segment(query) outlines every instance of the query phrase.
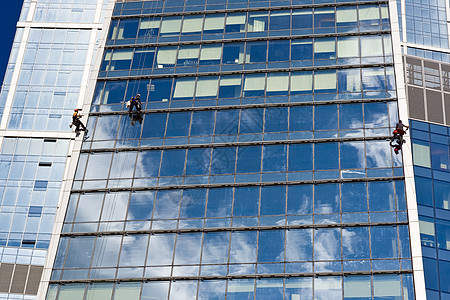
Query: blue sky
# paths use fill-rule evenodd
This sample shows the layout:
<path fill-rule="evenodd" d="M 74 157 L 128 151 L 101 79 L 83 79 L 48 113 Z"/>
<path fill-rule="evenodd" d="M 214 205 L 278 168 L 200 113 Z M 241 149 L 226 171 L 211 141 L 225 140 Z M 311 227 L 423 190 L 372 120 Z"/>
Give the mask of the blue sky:
<path fill-rule="evenodd" d="M 0 11 L 0 28 L 3 28 L 0 32 L 2 44 L 0 48 L 0 82 L 3 83 L 4 74 L 6 70 L 6 68 L 16 29 L 16 24 L 19 18 L 20 12 L 22 6 L 23 0 L 10 0 L 8 1 L 3 1 L 2 5 L 2 9 Z"/>

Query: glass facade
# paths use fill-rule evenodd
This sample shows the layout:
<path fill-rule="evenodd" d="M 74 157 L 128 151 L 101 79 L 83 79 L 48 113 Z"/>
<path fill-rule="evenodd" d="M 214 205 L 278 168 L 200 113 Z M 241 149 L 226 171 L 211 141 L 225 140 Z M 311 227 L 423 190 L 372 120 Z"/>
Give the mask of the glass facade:
<path fill-rule="evenodd" d="M 450 212 L 449 203 L 450 199 L 449 136 L 448 127 L 416 121 L 412 121 L 412 133 L 415 181 L 419 211 L 420 229 L 427 293 L 429 299 L 447 299 L 450 295 L 450 290 L 447 282 L 450 257 L 450 225 L 449 220 Z"/>
<path fill-rule="evenodd" d="M 411 254 L 402 156 L 395 155 L 386 141 L 398 119 L 397 99 L 387 2 L 342 3 L 294 1 L 231 2 L 229 1 L 149 1 L 116 3 L 87 125 L 91 134 L 82 146 L 51 276 L 47 299 L 394 299 L 414 299 Z M 141 116 L 127 113 L 123 103 L 139 92 L 145 110 Z"/>
<path fill-rule="evenodd" d="M 97 41 L 95 38 L 102 27 L 99 17 L 109 1 L 97 0 L 25 0 L 19 22 L 0 97 L 0 295 L 0 299 L 36 299 L 40 283 L 50 246 L 55 217 L 61 204 L 60 200 L 67 178 L 67 165 L 70 164 L 73 146 L 76 138 L 71 132 L 69 126 L 73 109 L 82 105 L 80 99 L 84 98 Z"/>

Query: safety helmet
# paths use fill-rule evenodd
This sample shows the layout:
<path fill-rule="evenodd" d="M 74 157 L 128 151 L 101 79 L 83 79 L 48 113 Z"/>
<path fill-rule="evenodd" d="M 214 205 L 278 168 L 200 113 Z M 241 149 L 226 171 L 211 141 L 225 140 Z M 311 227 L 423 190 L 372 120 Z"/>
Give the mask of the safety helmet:
<path fill-rule="evenodd" d="M 74 109 L 75 112 L 78 112 L 78 109 Z"/>
<path fill-rule="evenodd" d="M 140 94 L 137 94 L 136 97 L 140 97 Z"/>

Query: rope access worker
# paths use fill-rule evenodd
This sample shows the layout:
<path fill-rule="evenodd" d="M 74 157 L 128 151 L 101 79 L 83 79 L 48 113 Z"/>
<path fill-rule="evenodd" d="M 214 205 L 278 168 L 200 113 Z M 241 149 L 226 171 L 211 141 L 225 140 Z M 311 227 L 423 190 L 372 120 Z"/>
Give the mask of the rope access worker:
<path fill-rule="evenodd" d="M 394 150 L 395 154 L 398 155 L 400 150 L 402 149 L 402 145 L 406 142 L 403 140 L 403 136 L 405 133 L 405 129 L 406 127 L 406 131 L 409 127 L 409 126 L 403 124 L 401 120 L 399 120 L 394 131 L 393 132 L 393 136 L 389 139 L 391 140 L 390 145 Z"/>
<path fill-rule="evenodd" d="M 88 131 L 85 126 L 80 120 L 82 116 L 78 114 L 78 109 L 74 109 L 74 115 L 73 113 L 72 123 L 69 127 L 76 126 L 75 131 L 77 133 L 81 132 L 80 131 L 80 126 L 81 128 L 81 130 L 86 132 L 87 133 Z"/>
<path fill-rule="evenodd" d="M 394 138 L 402 138 L 405 133 L 405 128 L 407 129 L 410 127 L 408 126 L 403 124 L 401 119 L 400 121 L 396 124 L 396 127 L 393 133 L 394 134 Z"/>
<path fill-rule="evenodd" d="M 131 114 L 134 106 L 135 108 L 136 106 L 136 111 L 139 112 L 140 112 L 142 108 L 142 104 L 140 100 L 140 94 L 135 95 L 137 96 L 132 97 L 129 101 L 129 114 Z"/>

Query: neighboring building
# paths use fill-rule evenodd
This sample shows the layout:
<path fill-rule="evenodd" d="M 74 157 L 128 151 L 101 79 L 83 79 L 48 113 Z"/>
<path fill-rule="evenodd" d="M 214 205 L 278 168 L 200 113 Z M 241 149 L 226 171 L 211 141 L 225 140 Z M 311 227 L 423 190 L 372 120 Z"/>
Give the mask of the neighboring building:
<path fill-rule="evenodd" d="M 82 4 L 52 0 L 34 0 L 25 2 L 0 100 L 1 127 L 0 190 L 4 187 L 0 210 L 0 299 L 35 299 L 82 299 L 320 299 L 449 299 L 450 233 L 448 218 L 449 185 L 448 126 L 450 115 L 448 62 L 447 4 L 382 1 L 345 2 L 301 0 L 266 1 L 202 0 L 112 1 L 82 0 Z M 412 125 L 401 155 L 395 155 L 387 141 L 399 117 Z M 83 108 L 90 134 L 84 141 L 69 131 L 70 116 L 74 107 Z M 129 115 L 123 102 L 140 93 L 145 113 Z M 439 32 L 426 29 L 439 25 Z"/>
<path fill-rule="evenodd" d="M 414 161 L 415 189 L 416 187 L 425 278 L 428 300 L 445 300 L 450 298 L 450 209 L 448 204 L 450 200 L 450 169 L 449 138 L 450 112 L 450 54 L 447 22 L 449 13 L 449 4 L 445 1 L 406 1 L 398 4 L 401 12 L 399 20 L 403 28 L 401 34 L 404 56 L 404 63 L 409 115 L 411 127 L 412 149 Z"/>
<path fill-rule="evenodd" d="M 69 0 L 25 0 L 19 22 L 0 98 L 0 265 L 0 299 L 35 299 L 38 289 L 49 247 L 55 214 L 60 205 L 58 201 L 64 194 L 63 188 L 66 182 L 67 170 L 75 143 L 75 135 L 69 127 L 74 108 L 81 108 L 86 96 L 89 77 L 96 53 L 98 38 L 104 25 L 102 11 L 106 10 L 108 1 L 98 0 L 73 1 Z"/>

